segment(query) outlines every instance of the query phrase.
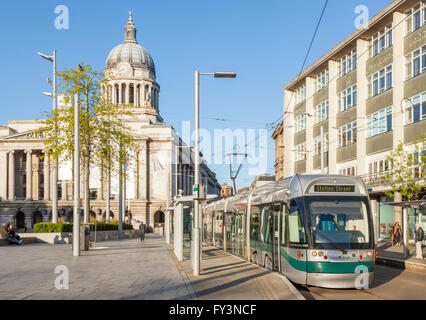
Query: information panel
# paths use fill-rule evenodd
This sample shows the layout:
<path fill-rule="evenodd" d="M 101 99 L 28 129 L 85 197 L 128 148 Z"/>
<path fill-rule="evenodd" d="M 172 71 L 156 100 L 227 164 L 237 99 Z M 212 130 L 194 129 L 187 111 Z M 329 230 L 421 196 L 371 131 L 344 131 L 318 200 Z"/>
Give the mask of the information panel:
<path fill-rule="evenodd" d="M 334 192 L 355 192 L 355 186 L 353 185 L 315 185 L 314 187 L 314 191 L 317 192 L 331 193 Z"/>

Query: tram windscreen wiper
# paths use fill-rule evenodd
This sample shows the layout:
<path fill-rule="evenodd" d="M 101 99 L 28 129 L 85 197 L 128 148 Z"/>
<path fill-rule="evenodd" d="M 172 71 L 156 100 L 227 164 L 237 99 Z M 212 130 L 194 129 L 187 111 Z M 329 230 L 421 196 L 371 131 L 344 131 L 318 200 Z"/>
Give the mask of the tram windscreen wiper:
<path fill-rule="evenodd" d="M 339 250 L 344 254 L 348 253 L 347 252 L 346 250 L 342 248 L 335 242 L 329 238 L 320 230 L 316 230 L 316 232 L 320 231 L 321 232 L 321 236 L 325 238 L 332 246 Z"/>

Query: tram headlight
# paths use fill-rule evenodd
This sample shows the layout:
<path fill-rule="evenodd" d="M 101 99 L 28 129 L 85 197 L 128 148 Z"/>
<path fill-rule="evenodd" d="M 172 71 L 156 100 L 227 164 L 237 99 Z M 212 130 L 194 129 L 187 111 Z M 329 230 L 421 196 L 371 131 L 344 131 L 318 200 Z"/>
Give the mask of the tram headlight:
<path fill-rule="evenodd" d="M 317 256 L 317 252 L 315 251 L 313 251 L 312 254 L 312 256 L 316 257 Z"/>
<path fill-rule="evenodd" d="M 373 252 L 372 251 L 368 251 L 367 254 L 368 258 L 369 257 L 373 256 Z"/>
<path fill-rule="evenodd" d="M 318 254 L 320 257 L 324 256 L 324 254 L 321 250 Z"/>

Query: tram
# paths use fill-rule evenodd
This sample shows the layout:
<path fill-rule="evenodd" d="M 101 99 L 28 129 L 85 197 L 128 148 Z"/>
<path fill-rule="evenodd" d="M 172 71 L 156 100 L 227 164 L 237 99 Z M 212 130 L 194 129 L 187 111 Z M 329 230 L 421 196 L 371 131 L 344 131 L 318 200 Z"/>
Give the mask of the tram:
<path fill-rule="evenodd" d="M 295 283 L 303 285 L 330 288 L 354 288 L 359 273 L 368 273 L 369 285 L 373 281 L 376 253 L 376 247 L 372 214 L 370 208 L 368 192 L 361 178 L 348 176 L 332 175 L 310 175 L 304 174 L 291 177 L 255 188 L 230 198 L 210 203 L 203 208 L 203 237 L 205 242 L 271 270 L 279 272 Z"/>

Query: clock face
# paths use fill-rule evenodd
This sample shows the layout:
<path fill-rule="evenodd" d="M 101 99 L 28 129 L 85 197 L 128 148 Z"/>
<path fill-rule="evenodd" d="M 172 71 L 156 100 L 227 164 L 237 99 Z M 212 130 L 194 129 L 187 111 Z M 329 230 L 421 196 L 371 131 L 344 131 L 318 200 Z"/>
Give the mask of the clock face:
<path fill-rule="evenodd" d="M 118 66 L 118 71 L 122 74 L 126 74 L 130 73 L 130 68 L 127 64 L 123 63 Z"/>

